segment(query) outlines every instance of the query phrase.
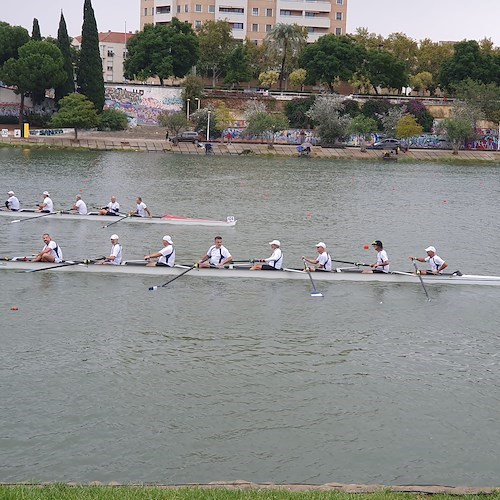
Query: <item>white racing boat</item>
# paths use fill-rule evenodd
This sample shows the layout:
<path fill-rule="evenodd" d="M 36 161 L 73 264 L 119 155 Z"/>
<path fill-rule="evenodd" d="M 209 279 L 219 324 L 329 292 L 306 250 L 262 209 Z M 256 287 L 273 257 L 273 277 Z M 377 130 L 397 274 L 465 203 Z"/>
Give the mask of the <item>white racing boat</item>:
<path fill-rule="evenodd" d="M 137 223 L 156 224 L 210 226 L 219 227 L 230 227 L 235 226 L 237 221 L 234 216 L 229 216 L 224 220 L 216 220 L 169 215 L 148 217 L 140 217 L 130 216 L 123 214 L 116 216 L 102 216 L 95 212 L 90 212 L 86 215 L 82 215 L 66 211 L 60 211 L 49 213 L 43 213 L 30 210 L 11 211 L 0 208 L 0 216 L 11 218 L 10 223 L 19 222 L 30 219 L 34 220 L 40 218 L 44 219 L 48 218 L 56 220 L 75 220 L 96 221 L 109 225 L 120 220 L 127 223 L 132 222 Z"/>
<path fill-rule="evenodd" d="M 64 272 L 72 272 L 106 274 L 115 274 L 146 275 L 157 278 L 174 277 L 186 271 L 191 266 L 185 265 L 177 265 L 173 268 L 155 266 L 150 268 L 140 261 L 129 261 L 118 266 L 110 265 L 87 264 L 82 261 L 67 261 L 63 263 L 55 264 L 6 259 L 0 262 L 0 270 L 10 270 L 31 272 L 44 270 L 55 273 Z M 252 271 L 247 267 L 234 266 L 233 268 L 215 269 L 207 268 L 193 269 L 186 276 L 223 279 L 228 278 L 251 279 L 292 280 L 309 280 L 309 274 L 303 270 L 295 269 L 286 269 L 279 271 Z M 319 272 L 311 273 L 315 282 L 409 283 L 414 284 L 420 284 L 419 277 L 409 272 L 403 272 L 363 274 L 361 271 L 353 269 L 340 269 L 333 272 Z M 446 285 L 487 285 L 500 286 L 500 276 L 474 275 L 461 274 L 457 272 L 452 274 L 432 275 L 422 275 L 423 283 L 431 285 L 437 284 Z"/>

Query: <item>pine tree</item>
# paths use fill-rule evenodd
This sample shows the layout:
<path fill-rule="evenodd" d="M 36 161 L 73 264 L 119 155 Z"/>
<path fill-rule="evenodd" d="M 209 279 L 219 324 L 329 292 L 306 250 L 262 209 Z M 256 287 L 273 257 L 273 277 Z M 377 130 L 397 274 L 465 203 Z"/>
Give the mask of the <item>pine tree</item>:
<path fill-rule="evenodd" d="M 72 60 L 70 43 L 70 39 L 68 35 L 65 19 L 61 11 L 57 40 L 57 44 L 64 58 L 64 69 L 68 79 L 60 86 L 55 89 L 55 96 L 57 101 L 74 91 L 74 77 Z"/>
<path fill-rule="evenodd" d="M 40 30 L 39 23 L 37 18 L 34 18 L 33 21 L 32 34 L 31 38 L 32 40 L 41 41 L 42 39 Z"/>
<path fill-rule="evenodd" d="M 86 96 L 93 102 L 98 112 L 102 112 L 105 98 L 104 93 L 104 81 L 102 67 L 102 61 L 100 56 L 98 31 L 93 8 L 90 0 L 85 0 L 84 7 L 84 13 L 82 31 L 82 41 L 80 55 L 80 61 L 77 74 L 78 91 Z"/>

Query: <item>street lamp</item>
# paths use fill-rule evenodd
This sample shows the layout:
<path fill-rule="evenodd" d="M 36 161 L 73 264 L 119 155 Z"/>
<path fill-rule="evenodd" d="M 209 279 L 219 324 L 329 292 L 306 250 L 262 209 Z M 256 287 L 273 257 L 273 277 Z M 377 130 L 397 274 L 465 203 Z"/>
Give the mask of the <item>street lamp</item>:
<path fill-rule="evenodd" d="M 207 115 L 207 141 L 211 140 L 210 139 L 210 118 L 211 112 L 212 111 L 208 110 Z"/>
<path fill-rule="evenodd" d="M 199 112 L 200 108 L 201 103 L 200 98 L 196 97 L 195 100 L 196 102 L 197 100 L 197 109 Z"/>
<path fill-rule="evenodd" d="M 190 99 L 188 98 L 186 102 L 186 116 L 189 121 L 190 109 Z"/>

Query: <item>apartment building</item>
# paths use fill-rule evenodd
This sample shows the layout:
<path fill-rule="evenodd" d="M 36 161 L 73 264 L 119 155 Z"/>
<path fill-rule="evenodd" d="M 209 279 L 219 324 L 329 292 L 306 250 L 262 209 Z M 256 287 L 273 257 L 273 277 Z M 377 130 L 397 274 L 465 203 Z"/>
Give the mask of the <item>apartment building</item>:
<path fill-rule="evenodd" d="M 125 81 L 123 71 L 123 64 L 126 57 L 126 42 L 134 35 L 130 32 L 113 32 L 109 31 L 104 33 L 99 33 L 99 45 L 103 68 L 104 81 L 107 82 L 121 83 Z M 81 47 L 81 36 L 73 37 L 72 45 L 79 50 Z"/>
<path fill-rule="evenodd" d="M 224 20 L 230 23 L 232 27 L 233 37 L 240 40 L 248 39 L 257 44 L 262 42 L 266 35 L 278 23 L 295 24 L 307 27 L 309 42 L 315 42 L 319 37 L 330 33 L 341 35 L 346 34 L 347 0 L 140 0 L 141 4 L 140 8 L 141 30 L 148 24 L 169 24 L 174 16 L 181 21 L 188 22 L 196 29 L 209 20 Z"/>

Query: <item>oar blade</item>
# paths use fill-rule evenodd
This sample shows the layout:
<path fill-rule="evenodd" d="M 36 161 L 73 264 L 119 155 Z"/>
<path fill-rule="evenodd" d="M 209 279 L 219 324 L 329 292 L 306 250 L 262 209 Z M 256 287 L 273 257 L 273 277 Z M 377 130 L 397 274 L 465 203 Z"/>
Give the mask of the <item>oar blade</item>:
<path fill-rule="evenodd" d="M 322 297 L 324 296 L 320 291 L 316 290 L 315 290 L 310 293 L 311 297 Z"/>
<path fill-rule="evenodd" d="M 150 291 L 154 291 L 158 290 L 159 287 L 157 286 L 152 286 L 147 289 Z"/>
<path fill-rule="evenodd" d="M 9 224 L 19 223 L 21 221 L 18 219 L 12 221 L 10 221 Z"/>

